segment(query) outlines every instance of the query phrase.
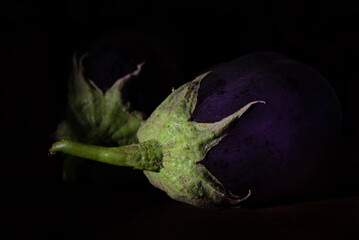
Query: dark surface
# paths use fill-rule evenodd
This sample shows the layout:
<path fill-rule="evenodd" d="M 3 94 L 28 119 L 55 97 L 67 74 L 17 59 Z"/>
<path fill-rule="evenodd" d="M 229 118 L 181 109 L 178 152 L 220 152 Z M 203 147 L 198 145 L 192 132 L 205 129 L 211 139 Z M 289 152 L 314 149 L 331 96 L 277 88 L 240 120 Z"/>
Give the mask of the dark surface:
<path fill-rule="evenodd" d="M 184 237 L 200 239 L 217 239 L 222 236 L 228 239 L 326 239 L 357 239 L 359 235 L 359 202 L 357 189 L 349 188 L 344 183 L 338 198 L 256 210 L 239 209 L 222 211 L 198 209 L 172 201 L 161 192 L 148 185 L 142 186 L 128 184 L 122 191 L 98 188 L 88 189 L 70 189 L 62 183 L 60 159 L 54 157 L 48 158 L 47 151 L 52 142 L 51 136 L 59 122 L 65 117 L 66 87 L 73 53 L 86 43 L 107 34 L 115 34 L 124 30 L 139 32 L 146 35 L 158 44 L 188 81 L 206 68 L 251 52 L 264 51 L 279 52 L 308 65 L 320 72 L 331 84 L 337 93 L 343 110 L 343 148 L 338 156 L 338 177 L 345 183 L 357 183 L 358 158 L 357 149 L 359 133 L 358 100 L 359 33 L 356 19 L 359 12 L 357 1 L 346 0 L 339 3 L 291 1 L 204 1 L 104 1 L 95 4 L 84 1 L 69 1 L 43 4 L 26 1 L 15 1 L 0 8 L 1 43 L 0 68 L 0 105 L 1 109 L 0 134 L 2 138 L 0 166 L 0 186 L 2 203 L 0 209 L 0 239 L 7 239 L 117 239 L 123 236 L 137 238 L 148 236 L 170 239 L 179 239 Z"/>

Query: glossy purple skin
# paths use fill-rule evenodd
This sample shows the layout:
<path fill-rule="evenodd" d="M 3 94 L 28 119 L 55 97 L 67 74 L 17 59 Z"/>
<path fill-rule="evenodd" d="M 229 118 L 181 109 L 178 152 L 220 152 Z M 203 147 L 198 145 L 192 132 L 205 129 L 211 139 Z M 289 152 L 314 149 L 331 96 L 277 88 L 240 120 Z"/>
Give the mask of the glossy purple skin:
<path fill-rule="evenodd" d="M 234 194 L 245 195 L 251 190 L 253 194 L 244 204 L 268 204 L 295 200 L 310 197 L 324 184 L 327 176 L 332 152 L 335 148 L 340 135 L 341 123 L 341 111 L 336 95 L 325 79 L 309 67 L 276 53 L 255 53 L 211 68 L 212 73 L 202 81 L 198 97 L 198 101 L 192 120 L 199 122 L 215 122 L 233 113 L 249 102 L 256 100 L 263 100 L 268 103 L 257 105 L 240 118 L 229 131 L 227 136 L 218 145 L 211 149 L 202 163 Z"/>

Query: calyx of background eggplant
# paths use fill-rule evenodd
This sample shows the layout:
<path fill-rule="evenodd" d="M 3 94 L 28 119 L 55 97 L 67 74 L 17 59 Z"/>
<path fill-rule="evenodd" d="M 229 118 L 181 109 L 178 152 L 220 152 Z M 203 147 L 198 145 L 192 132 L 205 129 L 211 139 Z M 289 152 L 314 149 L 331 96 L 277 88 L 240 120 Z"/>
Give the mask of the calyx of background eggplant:
<path fill-rule="evenodd" d="M 73 66 L 68 85 L 67 117 L 58 126 L 55 136 L 56 140 L 66 140 L 77 141 L 90 144 L 95 144 L 107 146 L 119 146 L 138 142 L 136 133 L 143 119 L 143 115 L 139 112 L 135 111 L 130 111 L 130 107 L 129 103 L 124 102 L 122 98 L 122 90 L 127 81 L 140 74 L 141 69 L 144 63 L 138 64 L 135 71 L 117 80 L 108 90 L 104 91 L 97 87 L 94 82 L 86 78 L 83 69 L 82 63 L 86 55 L 82 55 L 79 59 L 75 56 L 73 58 Z M 67 156 L 64 160 L 64 177 L 67 182 L 74 183 L 76 180 L 75 172 L 78 167 L 83 164 L 85 160 L 71 156 Z"/>

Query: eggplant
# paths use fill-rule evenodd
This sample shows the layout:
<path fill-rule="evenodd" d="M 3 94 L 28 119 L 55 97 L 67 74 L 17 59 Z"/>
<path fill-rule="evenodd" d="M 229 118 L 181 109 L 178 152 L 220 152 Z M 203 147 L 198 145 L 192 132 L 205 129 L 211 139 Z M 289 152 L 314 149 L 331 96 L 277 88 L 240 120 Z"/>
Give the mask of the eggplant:
<path fill-rule="evenodd" d="M 55 134 L 56 140 L 69 140 L 105 146 L 120 146 L 138 142 L 136 133 L 141 123 L 165 98 L 171 91 L 172 87 L 181 85 L 183 82 L 178 69 L 160 49 L 157 45 L 148 38 L 140 34 L 131 32 L 122 32 L 117 35 L 104 36 L 87 44 L 84 43 L 74 56 L 72 70 L 68 83 L 68 98 L 66 119 L 60 123 Z M 128 169 L 120 169 L 74 157 L 68 156 L 64 159 L 63 168 L 64 180 L 71 185 L 78 185 L 91 188 L 95 185 L 101 188 L 108 188 L 111 184 L 115 188 L 119 185 L 127 185 L 135 180 L 133 172 Z"/>
<path fill-rule="evenodd" d="M 218 146 L 213 147 L 208 153 L 202 163 L 213 175 L 233 193 L 237 195 L 243 195 L 247 189 L 251 189 L 253 196 L 245 204 L 254 206 L 279 204 L 302 200 L 317 198 L 330 192 L 332 187 L 328 185 L 335 163 L 333 157 L 340 144 L 342 120 L 340 104 L 335 92 L 326 80 L 321 75 L 311 68 L 280 54 L 270 53 L 258 53 L 245 56 L 234 61 L 217 66 L 201 85 L 198 95 L 197 106 L 192 116 L 192 120 L 198 122 L 216 122 L 232 113 L 249 102 L 258 99 L 264 100 L 267 104 L 257 106 L 249 113 L 240 119 Z"/>
<path fill-rule="evenodd" d="M 142 170 L 152 184 L 165 192 L 173 199 L 199 207 L 217 207 L 256 206 L 276 204 L 288 201 L 299 201 L 313 194 L 326 184 L 330 175 L 331 159 L 339 141 L 341 132 L 341 111 L 339 102 L 331 86 L 319 73 L 307 66 L 277 53 L 266 52 L 247 55 L 237 59 L 211 68 L 205 71 L 192 81 L 183 85 L 169 95 L 140 127 L 137 133 L 139 143 L 118 147 L 107 147 L 91 145 L 70 141 L 61 141 L 53 144 L 49 153 L 62 152 L 114 165 L 131 167 Z"/>

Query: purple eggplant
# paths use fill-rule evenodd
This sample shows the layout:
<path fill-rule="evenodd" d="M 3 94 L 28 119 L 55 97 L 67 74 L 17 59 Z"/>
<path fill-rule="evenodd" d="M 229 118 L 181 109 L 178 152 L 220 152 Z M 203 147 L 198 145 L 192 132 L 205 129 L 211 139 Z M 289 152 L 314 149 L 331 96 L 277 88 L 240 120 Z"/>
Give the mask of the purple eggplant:
<path fill-rule="evenodd" d="M 88 145 L 70 141 L 62 141 L 55 143 L 50 150 L 53 154 L 58 151 L 114 165 L 131 167 L 142 170 L 153 185 L 163 190 L 173 199 L 201 207 L 256 206 L 276 204 L 288 201 L 295 201 L 310 198 L 327 183 L 330 173 L 331 159 L 339 141 L 341 130 L 341 112 L 338 100 L 333 90 L 327 81 L 313 69 L 277 53 L 254 53 L 211 68 L 192 81 L 183 85 L 167 97 L 141 126 L 136 134 L 140 143 L 117 147 L 108 147 Z"/>
<path fill-rule="evenodd" d="M 304 199 L 312 197 L 323 189 L 329 173 L 334 150 L 338 147 L 341 131 L 341 112 L 339 103 L 335 93 L 327 81 L 313 69 L 279 54 L 269 53 L 259 53 L 245 56 L 236 60 L 214 67 L 212 72 L 202 83 L 198 95 L 198 100 L 196 108 L 192 116 L 192 121 L 203 122 L 215 122 L 229 115 L 248 102 L 261 99 L 266 101 L 267 105 L 258 105 L 249 113 L 242 117 L 223 140 L 209 151 L 202 163 L 220 181 L 233 193 L 239 195 L 245 194 L 246 189 L 251 189 L 253 196 L 248 200 L 247 204 L 269 204 L 276 201 L 290 201 L 294 199 Z"/>
<path fill-rule="evenodd" d="M 181 73 L 178 67 L 166 54 L 155 41 L 146 36 L 139 33 L 131 32 L 123 32 L 117 35 L 104 36 L 98 40 L 92 42 L 79 51 L 88 54 L 83 63 L 85 78 L 94 82 L 101 90 L 106 91 L 119 79 L 137 70 L 138 64 L 143 64 L 140 73 L 134 78 L 127 82 L 125 88 L 122 92 L 123 101 L 130 103 L 130 109 L 142 112 L 145 116 L 149 116 L 154 110 L 167 96 L 173 87 L 178 87 L 184 83 Z"/>

